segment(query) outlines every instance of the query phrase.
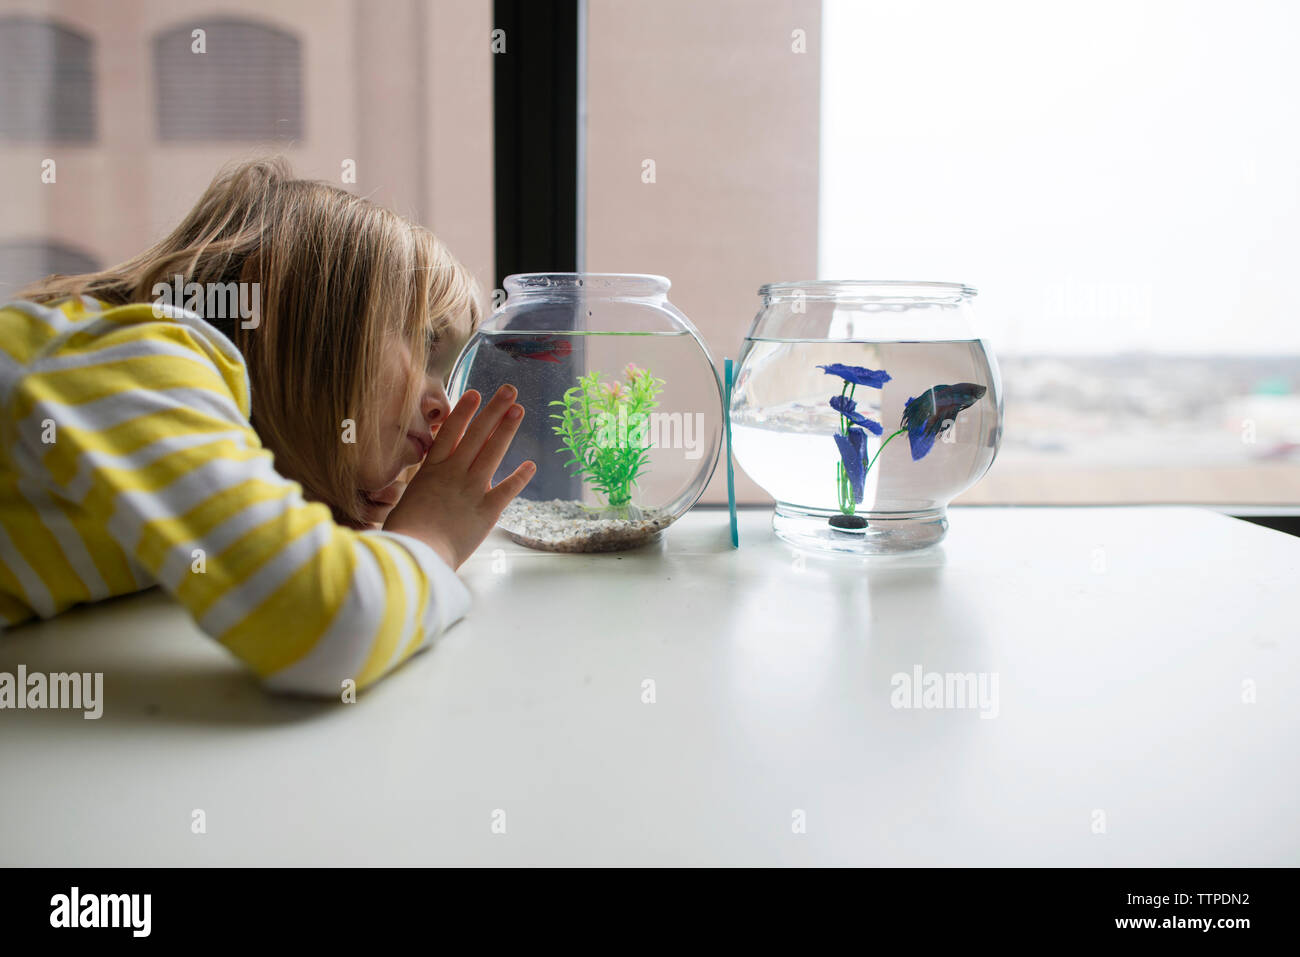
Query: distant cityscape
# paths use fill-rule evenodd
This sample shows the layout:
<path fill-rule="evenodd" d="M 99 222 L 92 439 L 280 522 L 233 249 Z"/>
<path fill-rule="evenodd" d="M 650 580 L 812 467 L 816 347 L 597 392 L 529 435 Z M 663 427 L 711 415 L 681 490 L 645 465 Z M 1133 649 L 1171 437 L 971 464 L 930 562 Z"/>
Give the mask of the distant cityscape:
<path fill-rule="evenodd" d="M 1300 506 L 1300 355 L 1242 357 L 1121 353 L 1109 356 L 1003 355 L 998 358 L 1004 393 L 1004 432 L 1000 452 L 986 477 L 956 500 L 964 504 L 1129 504 L 1148 503 L 1283 506 Z"/>
<path fill-rule="evenodd" d="M 1291 462 L 1300 464 L 1300 355 L 1247 357 L 1177 356 L 1146 353 L 1125 353 L 1108 356 L 1004 356 L 999 359 L 1005 401 L 1004 440 L 1000 455 L 1017 462 L 1077 461 L 1093 466 L 1196 466 Z"/>

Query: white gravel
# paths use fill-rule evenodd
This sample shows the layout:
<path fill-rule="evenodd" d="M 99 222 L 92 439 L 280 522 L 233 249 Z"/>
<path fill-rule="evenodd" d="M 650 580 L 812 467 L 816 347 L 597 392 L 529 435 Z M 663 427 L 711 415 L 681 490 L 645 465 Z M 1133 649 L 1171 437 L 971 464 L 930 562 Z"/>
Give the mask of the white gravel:
<path fill-rule="evenodd" d="M 601 509 L 584 506 L 581 502 L 566 500 L 533 501 L 517 499 L 506 506 L 498 524 L 516 542 L 535 549 L 559 552 L 608 552 L 633 548 L 655 541 L 674 519 L 657 509 L 643 508 L 637 510 L 641 516 L 625 519 L 600 517 Z"/>

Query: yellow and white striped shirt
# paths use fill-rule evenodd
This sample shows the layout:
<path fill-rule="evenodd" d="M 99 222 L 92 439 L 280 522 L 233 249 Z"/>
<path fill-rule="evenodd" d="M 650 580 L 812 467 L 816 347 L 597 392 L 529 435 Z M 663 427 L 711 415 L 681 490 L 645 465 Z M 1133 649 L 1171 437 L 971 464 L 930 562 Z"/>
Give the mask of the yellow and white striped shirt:
<path fill-rule="evenodd" d="M 410 537 L 382 531 L 357 531 L 337 525 L 326 505 L 306 502 L 299 484 L 280 476 L 250 423 L 250 388 L 245 364 L 231 341 L 192 312 L 147 304 L 111 307 L 85 297 L 41 305 L 19 301 L 0 307 L 0 627 L 159 584 L 188 610 L 201 629 L 249 665 L 271 690 L 337 696 L 348 678 L 364 688 L 423 647 L 468 610 L 470 593 L 429 546 Z"/>

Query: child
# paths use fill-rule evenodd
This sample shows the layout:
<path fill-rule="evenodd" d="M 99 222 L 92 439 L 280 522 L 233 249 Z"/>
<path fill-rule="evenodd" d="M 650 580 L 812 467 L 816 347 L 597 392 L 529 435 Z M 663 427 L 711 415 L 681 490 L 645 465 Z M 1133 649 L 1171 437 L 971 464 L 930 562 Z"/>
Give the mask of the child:
<path fill-rule="evenodd" d="M 221 172 L 174 233 L 132 260 L 98 273 L 38 281 L 0 310 L 0 626 L 159 584 L 189 611 L 200 628 L 249 665 L 272 690 L 339 696 L 349 680 L 365 688 L 465 614 L 470 595 L 454 573 L 536 471 L 528 461 L 493 488 L 489 485 L 523 417 L 512 387 L 502 387 L 475 418 L 481 397 L 471 390 L 451 409 L 442 380 L 481 316 L 473 279 L 432 234 L 383 208 L 328 184 L 295 179 L 282 159 L 243 163 Z M 252 315 L 211 308 L 204 319 L 185 308 L 235 300 L 210 295 L 164 305 L 174 288 L 239 290 Z"/>

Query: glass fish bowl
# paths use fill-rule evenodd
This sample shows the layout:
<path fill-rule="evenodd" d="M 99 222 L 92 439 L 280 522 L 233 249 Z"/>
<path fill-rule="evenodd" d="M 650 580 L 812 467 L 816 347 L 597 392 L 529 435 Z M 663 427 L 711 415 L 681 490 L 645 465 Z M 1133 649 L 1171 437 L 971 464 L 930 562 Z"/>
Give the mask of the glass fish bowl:
<path fill-rule="evenodd" d="M 499 481 L 527 459 L 537 463 L 537 471 L 519 497 L 508 506 L 497 523 L 515 542 L 537 549 L 560 552 L 609 552 L 650 544 L 699 499 L 718 462 L 724 419 L 721 385 L 712 357 L 692 322 L 668 301 L 669 279 L 654 275 L 574 273 L 513 274 L 503 281 L 508 297 L 468 342 L 451 373 L 448 395 L 454 400 L 471 388 L 488 398 L 505 382 L 515 386 L 526 416 L 493 482 Z"/>
<path fill-rule="evenodd" d="M 760 288 L 761 306 L 745 340 L 733 387 L 730 411 L 734 459 L 752 479 L 775 499 L 774 530 L 780 538 L 798 547 L 867 555 L 903 552 L 938 544 L 948 530 L 947 507 L 953 498 L 976 483 L 992 465 L 1001 440 L 1003 405 L 999 373 L 993 353 L 976 333 L 971 309 L 976 290 L 959 283 L 883 281 L 809 281 L 768 284 Z"/>

